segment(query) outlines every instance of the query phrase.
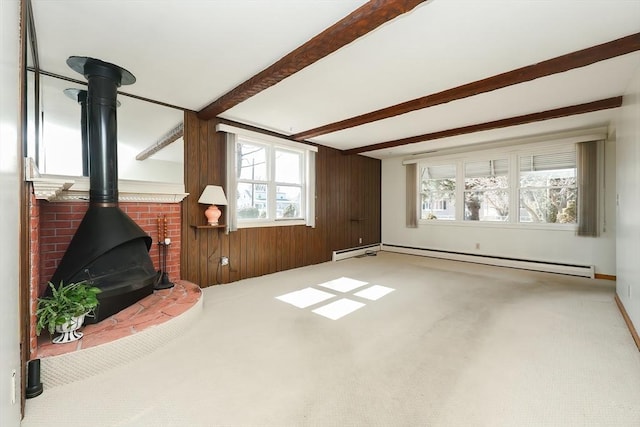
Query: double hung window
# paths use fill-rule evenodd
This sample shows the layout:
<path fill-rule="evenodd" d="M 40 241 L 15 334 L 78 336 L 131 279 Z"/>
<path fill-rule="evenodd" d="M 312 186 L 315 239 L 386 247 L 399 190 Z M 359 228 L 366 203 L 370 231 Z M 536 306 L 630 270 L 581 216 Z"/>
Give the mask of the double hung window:
<path fill-rule="evenodd" d="M 236 206 L 238 220 L 262 219 L 266 220 L 283 219 L 303 219 L 304 200 L 303 175 L 303 152 L 274 146 L 264 145 L 250 141 L 239 139 L 236 148 L 237 204 Z"/>
<path fill-rule="evenodd" d="M 456 163 L 452 164 L 428 166 L 421 168 L 421 183 L 420 198 L 421 202 L 420 219 L 428 219 L 455 220 L 456 207 Z"/>
<path fill-rule="evenodd" d="M 558 223 L 573 224 L 577 222 L 577 192 L 576 165 L 576 149 L 566 149 L 561 151 L 548 153 L 528 154 L 519 156 L 519 168 L 520 172 L 519 179 L 520 194 L 519 201 L 519 221 L 526 223 Z"/>
<path fill-rule="evenodd" d="M 465 210 L 464 219 L 475 221 L 507 221 L 509 214 L 509 175 L 509 163 L 508 158 L 501 159 L 469 162 L 464 163 L 464 192 Z"/>
<path fill-rule="evenodd" d="M 227 186 L 229 194 L 228 217 L 229 230 L 232 231 L 240 227 L 252 227 L 282 225 L 315 225 L 315 153 L 317 149 L 311 146 L 225 125 L 218 125 L 218 130 L 227 132 Z"/>

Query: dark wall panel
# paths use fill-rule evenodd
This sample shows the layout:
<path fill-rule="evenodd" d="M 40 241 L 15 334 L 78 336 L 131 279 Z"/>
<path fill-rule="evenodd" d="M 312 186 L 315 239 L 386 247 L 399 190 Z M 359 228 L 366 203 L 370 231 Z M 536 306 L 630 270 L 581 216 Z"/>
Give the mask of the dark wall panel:
<path fill-rule="evenodd" d="M 381 164 L 379 160 L 357 155 L 345 155 L 334 149 L 320 146 L 316 158 L 316 227 L 296 226 L 244 228 L 226 235 L 224 229 L 197 229 L 192 226 L 205 224 L 204 210 L 206 206 L 196 203 L 206 185 L 225 185 L 226 146 L 223 134 L 215 131 L 216 120 L 205 121 L 199 120 L 194 113 L 186 113 L 184 129 L 185 169 L 185 189 L 190 194 L 183 202 L 181 277 L 204 287 L 220 283 L 225 283 L 327 261 L 331 259 L 332 251 L 359 246 L 362 238 L 362 245 L 379 243 L 381 238 L 380 229 L 380 210 Z M 229 256 L 229 266 L 219 266 L 220 256 Z"/>

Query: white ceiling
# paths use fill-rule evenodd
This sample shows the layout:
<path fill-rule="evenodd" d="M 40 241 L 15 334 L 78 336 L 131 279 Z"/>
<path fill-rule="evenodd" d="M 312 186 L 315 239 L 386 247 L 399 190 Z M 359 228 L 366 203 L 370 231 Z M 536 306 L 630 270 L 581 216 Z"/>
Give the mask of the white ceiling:
<path fill-rule="evenodd" d="M 289 135 L 418 98 L 640 32 L 640 0 L 431 0 L 400 16 L 315 63 L 219 115 L 220 117 Z M 80 80 L 85 80 L 65 64 L 69 55 L 90 56 L 125 67 L 138 78 L 135 84 L 121 88 L 124 92 L 198 111 L 367 2 L 360 0 L 147 0 L 134 1 L 120 0 L 32 0 L 41 70 Z M 337 149 L 347 149 L 613 97 L 621 95 L 640 64 L 640 51 L 574 70 L 309 139 Z M 616 113 L 614 109 L 364 153 L 373 157 L 406 156 L 417 152 L 597 126 L 608 125 Z M 119 96 L 122 106 L 118 113 L 120 142 L 138 153 L 154 143 L 182 120 L 181 111 Z M 47 77 L 42 83 L 45 114 L 65 125 L 79 126 L 78 110 L 60 92 L 73 84 Z M 156 159 L 182 161 L 180 141 L 152 156 Z"/>

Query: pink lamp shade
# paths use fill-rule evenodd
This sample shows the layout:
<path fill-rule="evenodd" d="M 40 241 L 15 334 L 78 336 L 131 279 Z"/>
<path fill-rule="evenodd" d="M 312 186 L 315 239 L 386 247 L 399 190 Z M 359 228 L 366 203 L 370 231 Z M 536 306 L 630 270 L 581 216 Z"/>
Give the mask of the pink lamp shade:
<path fill-rule="evenodd" d="M 211 205 L 205 210 L 205 216 L 209 225 L 218 225 L 218 221 L 221 215 L 221 210 L 215 205 L 227 205 L 227 200 L 221 186 L 207 185 L 198 201 L 198 203 Z"/>

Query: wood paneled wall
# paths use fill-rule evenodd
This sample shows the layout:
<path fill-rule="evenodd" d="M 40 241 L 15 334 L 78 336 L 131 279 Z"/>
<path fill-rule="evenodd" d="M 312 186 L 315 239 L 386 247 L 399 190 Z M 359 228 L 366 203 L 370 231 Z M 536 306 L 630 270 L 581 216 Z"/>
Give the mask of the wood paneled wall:
<path fill-rule="evenodd" d="M 181 277 L 204 287 L 214 284 L 225 283 L 331 260 L 332 251 L 381 242 L 380 212 L 381 164 L 379 160 L 357 155 L 345 155 L 335 149 L 320 147 L 316 157 L 316 227 L 290 226 L 255 228 L 246 228 L 227 234 L 221 229 L 194 229 L 191 225 L 205 225 L 204 205 L 199 205 L 197 201 L 204 187 L 209 184 L 225 186 L 225 160 L 226 150 L 224 134 L 215 132 L 216 120 L 205 121 L 198 119 L 194 113 L 185 113 L 184 131 L 185 189 L 190 195 L 183 201 L 182 218 L 182 230 Z M 219 266 L 220 256 L 229 256 L 229 266 Z M 230 194 L 225 187 L 225 194 Z"/>

